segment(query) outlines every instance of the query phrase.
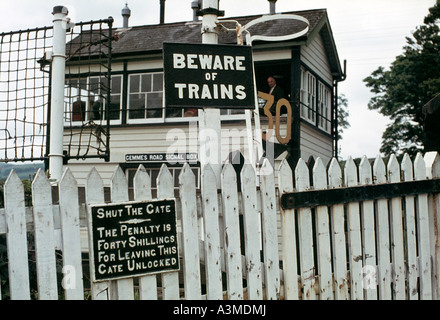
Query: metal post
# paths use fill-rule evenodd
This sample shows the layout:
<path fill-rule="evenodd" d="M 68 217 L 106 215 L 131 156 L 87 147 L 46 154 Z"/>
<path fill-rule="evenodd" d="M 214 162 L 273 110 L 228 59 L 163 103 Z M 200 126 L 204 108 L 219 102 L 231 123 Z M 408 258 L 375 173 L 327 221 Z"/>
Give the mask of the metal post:
<path fill-rule="evenodd" d="M 220 180 L 222 167 L 221 152 L 221 132 L 220 109 L 204 108 L 202 112 L 199 112 L 199 132 L 200 154 L 200 159 L 202 170 L 206 164 L 210 164 L 215 174 L 217 182 L 217 187 L 220 188 Z M 219 9 L 219 0 L 203 0 L 202 13 L 203 17 L 202 26 L 202 43 L 207 44 L 218 44 L 218 34 L 216 22 L 220 13 Z"/>
<path fill-rule="evenodd" d="M 51 82 L 52 86 L 51 91 L 51 104 L 50 127 L 50 142 L 49 165 L 49 178 L 58 182 L 61 178 L 63 171 L 63 131 L 64 95 L 65 73 L 66 47 L 66 31 L 68 8 L 61 6 L 56 6 L 53 10 L 54 20 L 52 64 L 52 69 Z"/>

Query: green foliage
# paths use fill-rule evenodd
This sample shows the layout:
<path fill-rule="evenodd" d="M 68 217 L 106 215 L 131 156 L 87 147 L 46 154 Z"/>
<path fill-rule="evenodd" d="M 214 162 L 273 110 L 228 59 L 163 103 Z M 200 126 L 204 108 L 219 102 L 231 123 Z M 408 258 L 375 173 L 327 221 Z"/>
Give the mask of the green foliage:
<path fill-rule="evenodd" d="M 4 235 L 0 235 L 0 282 L 1 280 L 0 286 L 5 294 L 3 295 L 2 296 L 0 291 L 0 298 L 1 296 L 3 300 L 4 299 L 9 297 L 8 278 L 8 268 L 7 257 L 6 236 Z"/>
<path fill-rule="evenodd" d="M 346 129 L 350 127 L 350 125 L 348 121 L 349 114 L 348 107 L 348 101 L 345 95 L 343 94 L 342 94 L 338 96 L 338 140 L 342 140 L 342 136 L 344 129 Z"/>
<path fill-rule="evenodd" d="M 440 29 L 439 25 L 440 15 L 440 0 L 437 0 L 435 6 L 429 9 L 429 13 L 424 20 L 425 24 L 420 26 L 413 32 L 412 37 L 406 37 L 407 45 L 403 48 L 404 52 L 396 58 L 387 71 L 381 66 L 363 81 L 375 96 L 371 98 L 368 107 L 372 110 L 376 110 L 385 116 L 390 117 L 392 123 L 388 126 L 383 134 L 382 146 L 380 151 L 387 155 L 394 153 L 401 154 L 405 152 L 412 154 L 423 150 L 423 130 L 424 120 L 421 108 L 440 91 Z"/>

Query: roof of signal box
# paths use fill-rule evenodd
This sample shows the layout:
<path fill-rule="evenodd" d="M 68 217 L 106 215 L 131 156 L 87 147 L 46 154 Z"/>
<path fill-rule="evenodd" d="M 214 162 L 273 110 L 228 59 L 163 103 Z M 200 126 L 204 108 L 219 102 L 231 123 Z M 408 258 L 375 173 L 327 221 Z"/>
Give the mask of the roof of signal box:
<path fill-rule="evenodd" d="M 176 23 L 171 23 L 137 26 L 130 27 L 126 29 L 114 29 L 114 33 L 117 34 L 118 41 L 114 41 L 112 45 L 112 54 L 114 58 L 144 55 L 149 54 L 158 54 L 162 52 L 163 42 L 178 43 L 202 43 L 201 22 L 197 23 L 191 22 L 178 22 Z M 326 9 L 315 9 L 302 11 L 284 12 L 280 14 L 293 14 L 301 16 L 307 19 L 310 24 L 310 28 L 305 36 L 285 42 L 294 45 L 299 42 L 306 43 L 315 37 L 316 33 L 321 35 L 327 55 L 332 73 L 337 78 L 342 77 L 342 71 L 333 36 L 328 18 Z M 264 35 L 279 36 L 296 33 L 304 29 L 306 25 L 304 22 L 297 20 L 288 20 L 284 19 L 261 23 L 249 28 L 250 35 Z M 222 23 L 222 20 L 235 20 L 243 26 L 252 21 L 265 15 L 253 15 L 247 16 L 222 18 L 218 19 L 220 23 L 230 29 L 235 29 L 235 24 L 231 22 L 226 22 Z M 235 32 L 219 32 L 219 44 L 236 44 L 237 40 Z M 68 45 L 67 51 L 73 52 L 75 56 L 79 53 L 74 42 L 83 43 L 87 40 L 83 37 L 95 37 L 89 33 L 87 35 L 79 36 L 71 41 Z M 269 42 L 256 41 L 252 42 L 254 47 L 268 43 Z M 92 47 L 87 49 L 89 54 L 94 52 Z"/>

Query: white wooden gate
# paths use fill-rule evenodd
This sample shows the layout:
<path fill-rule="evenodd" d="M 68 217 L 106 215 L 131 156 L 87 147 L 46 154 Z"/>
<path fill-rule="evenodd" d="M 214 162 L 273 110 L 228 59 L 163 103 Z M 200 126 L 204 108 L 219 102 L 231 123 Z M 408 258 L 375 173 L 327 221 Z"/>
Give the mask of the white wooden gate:
<path fill-rule="evenodd" d="M 217 190 L 215 176 L 209 165 L 203 169 L 201 195 L 196 194 L 194 175 L 189 166 L 185 165 L 179 178 L 178 221 L 181 236 L 179 240 L 182 271 L 92 284 L 90 297 L 94 299 L 211 299 L 421 299 L 440 299 L 440 248 L 438 239 L 440 203 L 438 194 L 428 193 L 389 199 L 370 200 L 297 209 L 280 210 L 279 199 L 283 193 L 309 190 L 312 182 L 314 190 L 440 178 L 440 161 L 437 153 L 427 153 L 424 158 L 419 154 L 413 163 L 406 155 L 400 165 L 393 155 L 386 166 L 379 156 L 372 167 L 365 157 L 358 167 L 350 157 L 342 168 L 334 158 L 327 169 L 319 158 L 310 173 L 304 161 L 300 159 L 293 173 L 286 161 L 274 172 L 267 159 L 262 166 L 257 189 L 256 173 L 251 165 L 244 165 L 240 175 L 241 190 L 237 190 L 237 176 L 232 164 L 225 164 L 221 177 L 221 191 Z M 78 185 L 68 168 L 58 185 L 59 204 L 52 204 L 52 186 L 42 171 L 37 172 L 32 185 L 33 208 L 25 208 L 23 185 L 15 172 L 11 173 L 4 187 L 5 208 L 0 210 L 0 235 L 6 235 L 9 276 L 7 280 L 11 299 L 31 299 L 28 261 L 28 235 L 34 234 L 39 299 L 59 299 L 59 291 L 64 291 L 63 299 L 85 299 L 85 291 L 80 239 L 86 225 L 86 205 L 78 203 Z M 104 203 L 104 183 L 94 168 L 89 174 L 85 188 L 87 204 Z M 114 204 L 129 200 L 127 180 L 118 166 L 111 181 L 111 200 Z M 134 180 L 134 200 L 148 200 L 152 198 L 150 180 L 144 168 L 140 165 Z M 163 165 L 158 176 L 158 198 L 174 198 L 174 181 L 167 167 Z M 62 254 L 64 276 L 56 278 L 56 254 Z M 242 218 L 243 235 L 240 231 L 240 214 Z"/>

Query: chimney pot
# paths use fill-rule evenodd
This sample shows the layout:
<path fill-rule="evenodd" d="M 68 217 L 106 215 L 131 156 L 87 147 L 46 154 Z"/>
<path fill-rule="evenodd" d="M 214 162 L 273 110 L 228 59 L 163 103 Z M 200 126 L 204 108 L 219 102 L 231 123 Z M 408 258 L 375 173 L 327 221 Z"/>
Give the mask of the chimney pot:
<path fill-rule="evenodd" d="M 200 10 L 200 1 L 198 0 L 193 0 L 191 3 L 191 7 L 193 11 L 193 22 L 197 22 L 199 21 L 197 13 L 198 10 Z"/>
<path fill-rule="evenodd" d="M 270 14 L 272 15 L 276 13 L 276 4 L 277 0 L 268 0 L 270 4 Z"/>
<path fill-rule="evenodd" d="M 160 24 L 164 24 L 165 22 L 165 1 L 167 0 L 160 0 Z"/>
<path fill-rule="evenodd" d="M 131 11 L 128 7 L 128 6 L 127 2 L 125 6 L 122 10 L 121 13 L 123 17 L 123 28 L 128 28 L 129 23 L 129 19 L 131 15 Z"/>

